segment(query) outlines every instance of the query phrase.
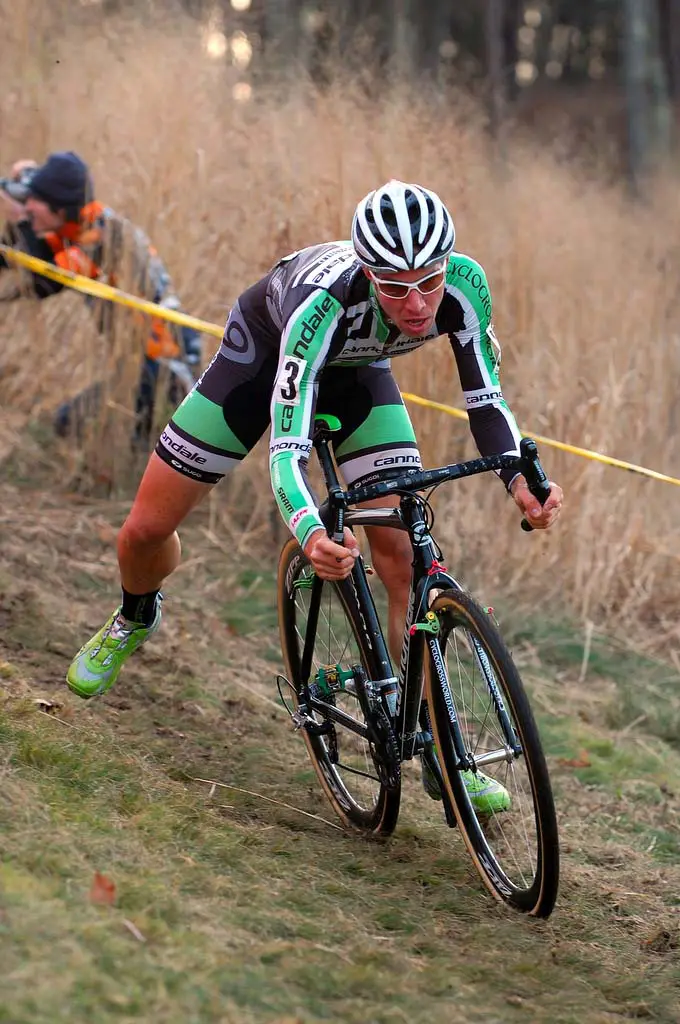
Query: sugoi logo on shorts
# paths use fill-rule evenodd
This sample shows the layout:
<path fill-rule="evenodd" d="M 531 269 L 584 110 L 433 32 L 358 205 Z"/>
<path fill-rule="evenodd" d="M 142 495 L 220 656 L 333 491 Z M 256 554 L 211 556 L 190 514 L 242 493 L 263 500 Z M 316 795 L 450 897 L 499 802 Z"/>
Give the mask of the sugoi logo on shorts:
<path fill-rule="evenodd" d="M 205 479 L 205 474 L 200 470 L 180 462 L 176 459 L 170 457 L 169 464 L 184 475 L 187 475 L 202 481 Z"/>
<path fill-rule="evenodd" d="M 295 528 L 301 521 L 305 516 L 311 513 L 311 511 L 308 507 L 304 507 L 292 516 L 289 522 L 289 526 L 291 530 L 294 530 Z"/>
<path fill-rule="evenodd" d="M 196 451 L 193 451 L 180 442 L 173 440 L 172 436 L 165 430 L 161 436 L 161 440 L 164 445 L 171 450 L 181 456 L 188 461 L 198 464 L 205 464 L 208 460 Z"/>

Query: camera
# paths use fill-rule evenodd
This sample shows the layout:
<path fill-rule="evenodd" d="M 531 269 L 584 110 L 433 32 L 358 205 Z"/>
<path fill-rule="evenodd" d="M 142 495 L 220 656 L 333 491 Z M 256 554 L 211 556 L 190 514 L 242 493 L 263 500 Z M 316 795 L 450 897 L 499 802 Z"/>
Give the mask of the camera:
<path fill-rule="evenodd" d="M 37 168 L 26 168 L 21 171 L 17 177 L 11 178 L 4 177 L 0 179 L 0 188 L 12 199 L 20 203 L 24 203 L 30 194 L 30 183 L 34 175 Z"/>

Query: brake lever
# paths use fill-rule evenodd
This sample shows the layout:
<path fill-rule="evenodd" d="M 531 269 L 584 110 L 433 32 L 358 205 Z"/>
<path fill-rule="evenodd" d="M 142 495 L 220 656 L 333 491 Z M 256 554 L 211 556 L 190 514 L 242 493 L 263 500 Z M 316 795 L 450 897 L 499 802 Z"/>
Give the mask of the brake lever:
<path fill-rule="evenodd" d="M 331 539 L 336 543 L 340 545 L 344 544 L 344 530 L 345 508 L 344 504 L 338 496 L 343 494 L 341 487 L 337 486 L 329 489 L 329 503 L 334 515 L 334 527 L 330 535 Z"/>
<path fill-rule="evenodd" d="M 522 438 L 520 445 L 520 454 L 525 463 L 525 477 L 529 489 L 532 494 L 543 506 L 550 494 L 551 488 L 548 478 L 540 462 L 537 446 L 534 440 L 530 438 Z M 524 517 L 521 522 L 521 528 L 526 532 L 531 532 L 535 529 Z"/>

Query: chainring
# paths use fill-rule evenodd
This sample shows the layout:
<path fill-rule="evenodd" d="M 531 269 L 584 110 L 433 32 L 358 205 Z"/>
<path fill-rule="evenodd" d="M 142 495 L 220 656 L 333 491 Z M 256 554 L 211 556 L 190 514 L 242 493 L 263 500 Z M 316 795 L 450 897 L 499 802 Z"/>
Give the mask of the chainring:
<path fill-rule="evenodd" d="M 375 703 L 367 718 L 369 746 L 372 758 L 380 783 L 388 790 L 393 791 L 399 788 L 401 781 L 401 766 L 398 747 L 392 726 L 386 713 L 380 704 Z"/>

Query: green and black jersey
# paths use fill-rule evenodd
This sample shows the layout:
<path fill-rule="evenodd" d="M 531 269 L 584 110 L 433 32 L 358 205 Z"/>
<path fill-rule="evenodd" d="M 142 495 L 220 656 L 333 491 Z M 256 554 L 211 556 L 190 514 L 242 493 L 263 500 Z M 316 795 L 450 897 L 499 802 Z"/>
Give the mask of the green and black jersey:
<path fill-rule="evenodd" d="M 344 426 L 335 443 L 336 456 L 348 484 L 371 480 L 394 469 L 421 465 L 412 427 L 390 370 L 390 358 L 406 354 L 444 334 L 448 337 L 454 353 L 473 435 L 481 455 L 518 451 L 519 431 L 501 392 L 498 374 L 500 351 L 491 326 L 492 300 L 483 268 L 470 257 L 454 252 L 448 259 L 445 290 L 434 327 L 426 337 L 412 338 L 401 333 L 385 316 L 349 242 L 340 241 L 307 248 L 284 258 L 266 276 L 241 295 L 228 320 L 220 349 L 196 386 L 177 411 L 158 442 L 157 453 L 179 471 L 208 483 L 216 482 L 235 463 L 243 458 L 270 424 L 270 468 L 274 493 L 284 519 L 302 545 L 321 524 L 306 474 L 315 411 L 335 412 Z M 513 474 L 501 474 L 507 486 Z"/>

